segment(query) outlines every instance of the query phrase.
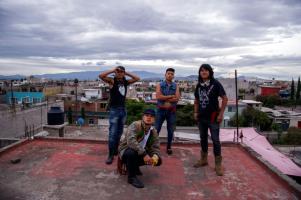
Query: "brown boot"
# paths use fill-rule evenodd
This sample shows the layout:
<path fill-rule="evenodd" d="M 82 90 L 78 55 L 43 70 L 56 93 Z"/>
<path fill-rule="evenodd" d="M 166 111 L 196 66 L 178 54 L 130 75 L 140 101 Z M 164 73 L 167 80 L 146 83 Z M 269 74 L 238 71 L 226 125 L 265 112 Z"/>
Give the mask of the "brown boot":
<path fill-rule="evenodd" d="M 222 160 L 222 156 L 216 156 L 215 159 L 215 167 L 216 175 L 219 176 L 223 176 L 224 172 L 223 173 Z"/>
<path fill-rule="evenodd" d="M 197 168 L 208 165 L 208 159 L 207 161 L 208 153 L 209 152 L 205 152 L 201 151 L 201 159 L 197 161 L 198 162 L 194 164 L 194 167 Z"/>

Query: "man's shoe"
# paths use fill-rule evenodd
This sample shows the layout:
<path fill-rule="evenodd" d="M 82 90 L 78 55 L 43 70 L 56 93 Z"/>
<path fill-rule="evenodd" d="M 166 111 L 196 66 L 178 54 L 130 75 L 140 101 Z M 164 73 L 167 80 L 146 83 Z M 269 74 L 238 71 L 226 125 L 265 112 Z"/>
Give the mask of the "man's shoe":
<path fill-rule="evenodd" d="M 208 153 L 206 152 L 201 151 L 201 159 L 197 161 L 198 162 L 194 164 L 194 167 L 197 168 L 208 165 L 208 161 L 207 156 L 208 158 Z"/>
<path fill-rule="evenodd" d="M 133 178 L 128 178 L 128 183 L 132 185 L 137 188 L 144 188 L 144 184 L 136 177 L 131 177 Z"/>
<path fill-rule="evenodd" d="M 224 171 L 222 165 L 222 156 L 216 156 L 215 159 L 215 167 L 216 175 L 218 176 L 222 176 L 224 175 Z"/>
<path fill-rule="evenodd" d="M 106 164 L 109 165 L 113 163 L 114 156 L 113 155 L 109 155 L 106 161 Z"/>
<path fill-rule="evenodd" d="M 109 149 L 109 152 L 108 157 L 106 161 L 106 165 L 107 164 L 109 165 L 113 163 L 114 157 L 114 150 L 113 149 Z"/>
<path fill-rule="evenodd" d="M 168 148 L 170 149 L 166 149 L 168 150 L 166 151 L 168 155 L 172 155 L 173 152 L 172 149 Z"/>

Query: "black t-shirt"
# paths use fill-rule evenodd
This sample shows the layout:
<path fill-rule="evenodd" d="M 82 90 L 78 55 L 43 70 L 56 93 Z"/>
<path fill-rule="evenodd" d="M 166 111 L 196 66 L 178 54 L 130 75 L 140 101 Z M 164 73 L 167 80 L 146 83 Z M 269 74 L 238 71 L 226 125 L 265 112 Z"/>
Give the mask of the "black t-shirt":
<path fill-rule="evenodd" d="M 210 119 L 212 113 L 214 112 L 218 112 L 219 110 L 219 104 L 218 97 L 221 97 L 226 95 L 225 91 L 223 87 L 220 82 L 215 79 L 211 79 L 209 85 L 207 85 L 198 83 L 195 90 L 195 97 L 197 101 L 198 99 L 199 105 L 200 118 L 205 119 Z"/>
<path fill-rule="evenodd" d="M 119 80 L 116 78 L 114 78 L 114 82 L 113 86 L 110 90 L 110 104 L 109 102 L 110 107 L 125 107 L 125 102 L 127 91 L 128 82 L 125 78 L 121 80 Z"/>

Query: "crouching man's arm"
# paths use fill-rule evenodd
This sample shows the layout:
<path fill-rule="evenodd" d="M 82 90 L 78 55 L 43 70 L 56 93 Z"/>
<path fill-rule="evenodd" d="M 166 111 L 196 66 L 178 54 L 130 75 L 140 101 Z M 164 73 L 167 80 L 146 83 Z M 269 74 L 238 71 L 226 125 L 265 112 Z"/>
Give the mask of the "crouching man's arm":
<path fill-rule="evenodd" d="M 127 142 L 128 147 L 138 152 L 138 155 L 146 155 L 146 153 L 144 149 L 140 146 L 136 138 L 136 124 L 134 121 L 128 128 L 126 132 L 126 135 L 125 135 Z"/>
<path fill-rule="evenodd" d="M 156 131 L 155 130 L 153 134 L 154 140 L 151 146 L 149 151 L 149 155 L 151 156 L 153 162 L 152 163 L 153 166 L 160 166 L 162 164 L 162 160 L 160 154 L 160 142 L 159 137 Z"/>

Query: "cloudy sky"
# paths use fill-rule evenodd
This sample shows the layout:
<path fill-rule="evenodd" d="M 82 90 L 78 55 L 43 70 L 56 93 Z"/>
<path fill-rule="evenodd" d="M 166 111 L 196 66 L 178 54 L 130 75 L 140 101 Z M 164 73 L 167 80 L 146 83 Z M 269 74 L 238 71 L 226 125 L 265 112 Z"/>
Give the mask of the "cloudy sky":
<path fill-rule="evenodd" d="M 130 70 L 142 70 L 154 72 L 163 72 L 166 67 L 174 67 L 179 74 L 184 75 L 196 74 L 199 64 L 208 63 L 214 67 L 216 73 L 225 76 L 232 76 L 236 67 L 241 75 L 264 77 L 287 78 L 301 76 L 301 0 L 256 0 L 252 1 L 238 0 L 227 1 L 219 0 L 213 1 L 191 0 L 135 0 L 110 1 L 92 0 L 0 0 L 0 74 L 4 75 L 21 74 L 25 75 L 79 71 L 103 70 L 122 64 Z"/>

